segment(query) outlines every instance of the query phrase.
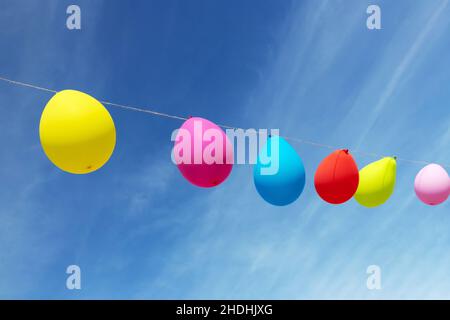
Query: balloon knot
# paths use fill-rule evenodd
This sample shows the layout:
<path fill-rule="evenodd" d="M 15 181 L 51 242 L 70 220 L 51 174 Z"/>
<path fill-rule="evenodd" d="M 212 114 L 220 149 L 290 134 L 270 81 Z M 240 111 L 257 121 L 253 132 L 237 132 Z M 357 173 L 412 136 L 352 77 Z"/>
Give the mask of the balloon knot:
<path fill-rule="evenodd" d="M 343 150 L 347 155 L 349 152 L 349 150 L 347 149 L 343 149 Z"/>

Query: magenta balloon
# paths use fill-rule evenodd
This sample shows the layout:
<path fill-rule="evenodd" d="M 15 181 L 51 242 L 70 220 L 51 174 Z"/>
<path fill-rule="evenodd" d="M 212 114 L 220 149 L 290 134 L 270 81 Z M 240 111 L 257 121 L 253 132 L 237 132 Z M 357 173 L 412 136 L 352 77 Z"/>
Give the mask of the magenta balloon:
<path fill-rule="evenodd" d="M 439 165 L 435 164 L 429 164 L 420 170 L 415 179 L 414 187 L 417 197 L 423 202 L 429 205 L 435 205 L 439 204 L 443 202 L 448 198 L 450 191 L 450 179 L 445 169 Z"/>
<path fill-rule="evenodd" d="M 185 179 L 196 186 L 207 188 L 213 187 L 218 185 L 225 181 L 231 172 L 233 164 L 233 147 L 225 133 L 222 129 L 212 122 L 202 118 L 196 117 L 192 117 L 184 122 L 179 131 L 176 138 L 174 151 L 178 143 L 182 143 L 188 150 L 189 142 L 180 140 L 182 135 L 185 140 L 187 133 L 190 137 L 190 153 L 176 152 L 173 155 L 178 168 Z M 212 151 L 212 145 L 216 146 L 218 150 Z M 190 161 L 182 163 L 182 159 Z"/>

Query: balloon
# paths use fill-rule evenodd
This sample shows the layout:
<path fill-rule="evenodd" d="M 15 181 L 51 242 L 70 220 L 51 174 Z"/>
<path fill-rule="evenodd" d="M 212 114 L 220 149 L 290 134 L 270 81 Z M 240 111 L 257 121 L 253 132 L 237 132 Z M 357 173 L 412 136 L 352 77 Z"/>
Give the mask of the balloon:
<path fill-rule="evenodd" d="M 184 178 L 194 185 L 200 187 L 208 188 L 216 186 L 225 181 L 231 172 L 233 164 L 233 147 L 224 131 L 214 123 L 202 118 L 196 117 L 192 117 L 184 122 L 177 134 L 173 154 L 173 158 L 177 166 Z"/>
<path fill-rule="evenodd" d="M 386 157 L 382 159 L 369 164 L 359 171 L 359 185 L 354 197 L 359 204 L 368 207 L 375 207 L 380 205 L 387 201 L 393 192 L 396 178 L 396 162 L 395 158 L 390 157 Z"/>
<path fill-rule="evenodd" d="M 429 164 L 420 170 L 415 179 L 414 186 L 415 192 L 417 196 L 420 200 L 426 204 L 431 205 L 436 205 L 441 203 L 445 201 L 448 197 L 450 193 L 450 179 L 448 174 L 444 168 L 437 164 Z"/>
<path fill-rule="evenodd" d="M 254 183 L 258 192 L 262 198 L 271 204 L 278 206 L 288 205 L 297 199 L 303 191 L 305 183 L 305 171 L 303 163 L 301 159 L 293 148 L 281 137 L 276 136 L 274 137 L 269 137 L 265 146 L 261 151 L 254 169 Z M 277 141 L 279 153 L 274 153 L 276 150 Z M 272 151 L 272 145 L 275 150 Z M 269 159 L 271 161 L 264 161 Z"/>
<path fill-rule="evenodd" d="M 332 204 L 340 204 L 345 202 L 352 198 L 358 188 L 359 178 L 358 168 L 353 158 L 349 153 L 348 150 L 337 150 L 326 157 L 320 164 L 315 174 L 314 181 L 315 187 L 318 194 L 323 200 Z"/>
<path fill-rule="evenodd" d="M 41 116 L 39 129 L 41 145 L 46 155 L 53 164 L 64 171 L 75 174 L 84 174 L 92 172 L 100 168 L 108 161 L 112 154 L 116 143 L 116 133 L 113 120 L 105 107 L 94 98 L 84 93 L 73 90 L 65 90 L 55 94 L 48 102 Z"/>

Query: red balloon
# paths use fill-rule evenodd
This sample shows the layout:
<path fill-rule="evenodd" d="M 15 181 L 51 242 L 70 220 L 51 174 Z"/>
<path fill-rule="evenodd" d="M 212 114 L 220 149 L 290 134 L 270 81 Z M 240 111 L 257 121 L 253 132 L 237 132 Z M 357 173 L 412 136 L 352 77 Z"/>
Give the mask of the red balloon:
<path fill-rule="evenodd" d="M 320 164 L 315 174 L 314 181 L 315 187 L 318 194 L 324 201 L 333 204 L 340 204 L 345 202 L 352 198 L 358 188 L 359 180 L 359 173 L 358 168 L 353 158 L 349 153 L 348 150 L 336 150 L 325 158 Z"/>

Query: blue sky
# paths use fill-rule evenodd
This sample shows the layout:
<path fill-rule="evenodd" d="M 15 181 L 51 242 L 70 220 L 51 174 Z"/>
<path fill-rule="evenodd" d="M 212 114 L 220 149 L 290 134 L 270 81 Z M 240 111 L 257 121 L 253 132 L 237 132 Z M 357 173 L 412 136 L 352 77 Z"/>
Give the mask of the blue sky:
<path fill-rule="evenodd" d="M 2 130 L 0 160 L 0 298 L 174 298 L 336 299 L 450 298 L 450 226 L 449 203 L 430 208 L 415 199 L 412 182 L 421 165 L 399 162 L 396 189 L 390 201 L 375 209 L 365 209 L 352 200 L 338 207 L 321 202 L 313 188 L 313 171 L 330 150 L 292 144 L 305 163 L 307 178 L 305 191 L 295 203 L 286 207 L 272 207 L 259 197 L 253 185 L 251 166 L 235 166 L 229 179 L 219 187 L 208 190 L 195 188 L 184 180 L 170 160 L 170 135 L 182 122 L 114 109 L 109 109 L 117 127 L 117 147 L 106 167 L 90 175 L 76 176 L 60 172 L 46 158 L 40 147 L 38 129 L 40 115 L 50 94 L 0 83 L 0 126 Z M 99 99 L 145 107 L 183 116 L 201 116 L 216 122 L 251 128 L 280 128 L 281 134 L 363 151 L 448 164 L 450 139 L 450 58 L 450 4 L 444 0 L 398 1 L 198 1 L 97 1 L 77 0 L 82 12 L 82 31 L 70 31 L 65 28 L 66 7 L 74 1 L 2 1 L 0 13 L 0 75 L 60 90 L 69 88 L 84 91 Z M 65 287 L 67 265 L 78 264 L 82 271 L 82 291 L 69 291 Z M 382 291 L 369 291 L 366 287 L 366 268 L 374 263 L 382 269 Z M 367 5 L 379 4 L 382 11 L 382 31 L 369 31 L 366 27 Z M 359 168 L 377 159 L 355 155 Z"/>

